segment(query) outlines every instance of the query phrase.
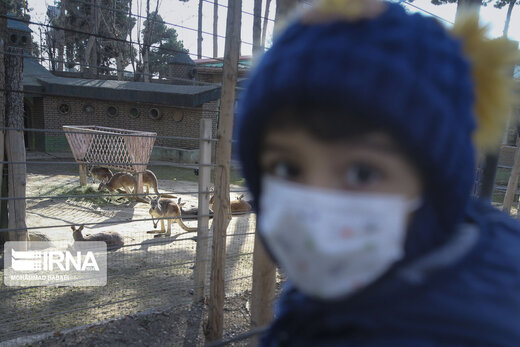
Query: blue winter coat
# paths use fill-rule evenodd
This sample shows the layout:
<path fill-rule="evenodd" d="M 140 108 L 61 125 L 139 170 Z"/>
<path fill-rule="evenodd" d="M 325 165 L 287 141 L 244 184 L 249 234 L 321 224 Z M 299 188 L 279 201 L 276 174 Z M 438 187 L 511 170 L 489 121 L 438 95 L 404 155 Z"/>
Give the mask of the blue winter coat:
<path fill-rule="evenodd" d="M 447 243 L 414 260 L 410 263 L 398 264 L 383 278 L 361 292 L 345 300 L 328 303 L 312 300 L 291 287 L 286 290 L 279 302 L 276 320 L 262 341 L 264 346 L 520 346 L 520 224 L 485 202 L 473 200 L 469 204 L 466 221 Z"/>

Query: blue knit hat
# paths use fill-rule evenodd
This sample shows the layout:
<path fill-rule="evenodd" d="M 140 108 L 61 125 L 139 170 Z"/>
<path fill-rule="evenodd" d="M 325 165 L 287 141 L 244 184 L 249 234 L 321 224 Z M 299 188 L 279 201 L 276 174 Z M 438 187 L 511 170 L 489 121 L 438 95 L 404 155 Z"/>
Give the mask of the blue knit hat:
<path fill-rule="evenodd" d="M 300 17 L 291 23 L 266 53 L 249 77 L 245 90 L 240 97 L 237 118 L 239 152 L 245 178 L 255 200 L 258 201 L 261 190 L 258 158 L 262 131 L 272 115 L 280 109 L 303 104 L 338 109 L 352 117 L 373 121 L 381 125 L 410 152 L 415 163 L 422 171 L 425 179 L 425 205 L 418 215 L 431 220 L 423 220 L 421 231 L 407 241 L 407 252 L 417 252 L 443 242 L 463 216 L 470 194 L 475 166 L 475 151 L 471 136 L 476 126 L 474 111 L 475 94 L 470 64 L 464 55 L 461 41 L 451 35 L 436 20 L 416 14 L 408 15 L 399 4 L 384 3 L 384 10 L 375 17 L 356 20 L 339 19 L 314 23 L 309 23 Z"/>

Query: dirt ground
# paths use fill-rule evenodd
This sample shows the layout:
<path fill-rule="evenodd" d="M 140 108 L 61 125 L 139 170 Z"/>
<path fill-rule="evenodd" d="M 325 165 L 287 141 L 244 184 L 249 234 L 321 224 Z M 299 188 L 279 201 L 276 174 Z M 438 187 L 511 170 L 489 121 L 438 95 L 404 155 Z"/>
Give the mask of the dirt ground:
<path fill-rule="evenodd" d="M 56 331 L 54 335 L 45 340 L 41 345 L 141 345 L 154 346 L 171 345 L 198 346 L 204 343 L 202 328 L 205 312 L 204 307 L 192 306 L 196 242 L 192 239 L 197 233 L 184 231 L 176 224 L 172 224 L 172 236 L 167 238 L 151 233 L 154 229 L 151 221 L 134 221 L 149 218 L 149 204 L 132 201 L 108 201 L 103 197 L 84 198 L 81 193 L 97 195 L 97 184 L 89 182 L 90 188 L 79 188 L 79 179 L 75 171 L 55 173 L 57 168 L 50 165 L 28 166 L 27 197 L 38 197 L 27 201 L 27 225 L 30 229 L 30 234 L 39 239 L 45 239 L 55 242 L 73 242 L 71 229 L 67 224 L 85 224 L 86 234 L 110 230 L 116 231 L 124 237 L 125 247 L 108 255 L 108 284 L 104 287 L 58 287 L 12 288 L 0 285 L 0 341 L 11 340 L 20 337 Z M 253 236 L 255 221 L 254 215 L 234 216 L 229 226 L 227 239 L 225 335 L 229 337 L 249 329 L 248 291 L 251 287 Z M 160 193 L 173 193 L 185 203 L 185 210 L 197 206 L 197 184 L 193 182 L 168 180 L 159 180 Z M 69 329 L 86 325 L 90 327 L 63 333 Z M 190 220 L 185 223 L 191 227 L 196 227 L 196 221 Z M 120 221 L 128 223 L 99 224 Z M 235 186 L 231 188 L 241 191 L 242 187 Z M 144 315 L 139 312 L 155 310 Z"/>
<path fill-rule="evenodd" d="M 26 341 L 27 346 L 158 346 L 201 346 L 205 345 L 204 330 L 204 325 L 207 320 L 207 307 L 202 304 L 194 305 L 163 310 L 155 310 L 133 315 L 128 315 L 120 318 L 86 326 L 72 329 L 68 331 L 57 331 L 38 341 Z M 226 298 L 224 310 L 224 333 L 221 341 L 229 341 L 250 330 L 250 313 L 248 308 L 250 293 L 247 291 L 241 294 Z M 254 336 L 227 344 L 231 346 L 250 346 L 254 344 Z"/>

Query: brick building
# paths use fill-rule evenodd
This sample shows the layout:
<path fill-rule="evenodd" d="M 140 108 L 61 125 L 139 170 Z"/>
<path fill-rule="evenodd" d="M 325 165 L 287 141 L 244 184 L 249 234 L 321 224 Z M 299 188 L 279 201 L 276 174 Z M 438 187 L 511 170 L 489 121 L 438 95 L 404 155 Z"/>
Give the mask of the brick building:
<path fill-rule="evenodd" d="M 212 85 L 178 84 L 151 83 L 63 77 L 56 76 L 47 70 L 33 58 L 24 58 L 24 80 L 26 127 L 42 129 L 60 129 L 64 125 L 94 125 L 144 131 L 154 131 L 160 136 L 199 137 L 199 126 L 201 117 L 213 118 L 213 130 L 216 135 L 218 103 L 220 96 L 220 87 Z M 47 133 L 27 132 L 27 149 L 43 151 L 61 151 L 68 150 L 68 145 L 63 135 Z M 172 147 L 183 149 L 196 149 L 199 145 L 197 141 L 157 138 L 156 146 Z M 170 70 L 188 74 L 185 64 L 177 69 L 174 61 Z M 172 77 L 185 78 L 185 75 Z"/>

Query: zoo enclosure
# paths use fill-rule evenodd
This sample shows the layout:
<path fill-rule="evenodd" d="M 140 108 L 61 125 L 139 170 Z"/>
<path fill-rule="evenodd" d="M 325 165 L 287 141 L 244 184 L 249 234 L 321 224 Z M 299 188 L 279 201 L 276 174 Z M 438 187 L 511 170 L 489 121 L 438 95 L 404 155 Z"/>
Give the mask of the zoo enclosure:
<path fill-rule="evenodd" d="M 211 168 L 215 166 L 211 161 L 211 148 L 215 141 L 211 136 L 211 121 L 202 120 L 200 139 L 182 138 L 200 143 L 200 158 L 198 183 L 183 185 L 183 189 L 162 189 L 164 194 L 174 194 L 189 202 L 197 202 L 199 214 L 185 219 L 189 224 L 194 218 L 198 218 L 198 230 L 195 243 L 188 233 L 174 233 L 171 238 L 151 238 L 139 228 L 151 220 L 146 214 L 148 206 L 119 204 L 114 207 L 103 199 L 118 197 L 127 197 L 127 193 L 115 194 L 100 194 L 92 190 L 90 185 L 80 189 L 74 168 L 86 164 L 82 161 L 55 160 L 49 161 L 27 160 L 29 193 L 23 200 L 27 201 L 28 212 L 27 229 L 32 240 L 43 239 L 71 242 L 70 225 L 85 224 L 90 231 L 116 227 L 125 239 L 125 245 L 122 249 L 109 254 L 109 282 L 106 288 L 42 287 L 7 287 L 2 284 L 0 291 L 3 299 L 0 305 L 0 341 L 50 331 L 60 330 L 149 309 L 188 304 L 193 301 L 198 302 L 205 296 L 205 289 L 208 285 L 211 238 L 208 226 L 208 204 Z M 251 289 L 252 278 L 255 216 L 250 213 L 233 217 L 227 235 L 226 280 L 226 291 L 227 295 Z M 192 170 L 195 166 L 180 163 L 150 162 L 153 168 L 163 167 L 173 170 Z M 52 178 L 64 175 L 65 183 L 70 189 L 55 193 Z M 91 130 L 66 129 L 58 132 L 63 136 L 85 134 L 89 136 Z M 30 185 L 38 183 L 44 186 L 48 183 L 52 187 L 35 195 Z M 102 133 L 104 137 L 119 137 L 127 135 Z M 23 129 L 29 131 L 55 132 L 59 130 Z M 229 193 L 242 193 L 245 189 L 235 188 Z M 117 161 L 105 163 L 113 167 L 122 164 Z M 34 223 L 36 217 L 33 213 L 46 222 Z M 14 229 L 2 228 L 0 232 L 6 233 Z M 104 217 L 94 222 L 92 218 L 100 215 Z M 12 162 L 4 162 L 9 165 L 19 165 Z M 101 164 L 91 159 L 91 164 Z M 127 226 L 132 226 L 131 231 L 126 231 Z M 130 133 L 127 137 L 139 137 Z M 2 197 L 1 202 L 11 198 Z M 4 131 L 14 131 L 6 127 Z M 270 303 L 262 302 L 264 306 Z"/>

